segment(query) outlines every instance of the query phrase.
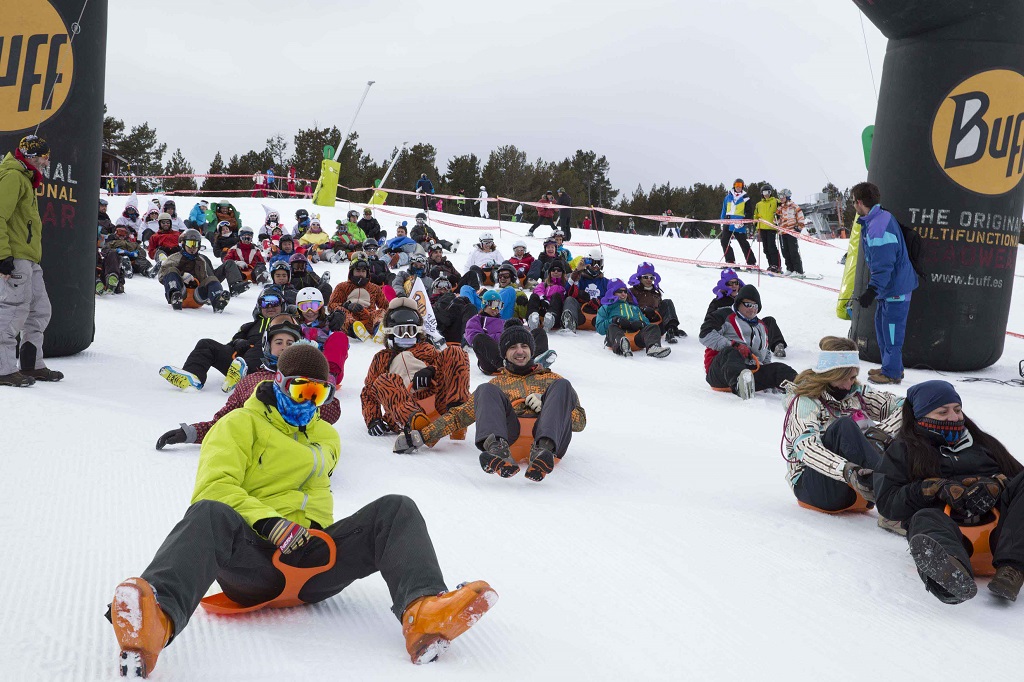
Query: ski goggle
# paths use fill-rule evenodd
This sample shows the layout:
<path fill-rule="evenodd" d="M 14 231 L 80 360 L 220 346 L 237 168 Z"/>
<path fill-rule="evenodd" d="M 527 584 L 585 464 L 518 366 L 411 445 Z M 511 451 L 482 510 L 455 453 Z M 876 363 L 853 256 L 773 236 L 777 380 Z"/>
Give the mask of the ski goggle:
<path fill-rule="evenodd" d="M 327 381 L 322 381 L 305 377 L 283 377 L 279 371 L 275 380 L 280 389 L 292 400 L 297 403 L 311 402 L 317 406 L 322 406 L 333 397 L 335 390 L 334 385 Z"/>
<path fill-rule="evenodd" d="M 297 309 L 303 312 L 319 310 L 323 305 L 320 301 L 305 301 L 304 302 L 297 304 Z"/>
<path fill-rule="evenodd" d="M 603 261 L 599 259 L 595 259 L 588 257 L 584 257 L 582 262 L 586 265 L 590 265 L 599 267 L 603 267 Z"/>
<path fill-rule="evenodd" d="M 439 279 L 435 281 L 433 288 L 437 291 L 450 291 L 452 288 L 451 282 L 446 279 Z"/>
<path fill-rule="evenodd" d="M 497 273 L 497 277 L 499 281 L 511 281 L 512 277 L 510 273 L 506 271 L 501 271 Z"/>
<path fill-rule="evenodd" d="M 502 302 L 499 300 L 489 300 L 484 303 L 484 307 L 490 309 L 500 309 L 502 306 Z"/>
<path fill-rule="evenodd" d="M 419 325 L 409 324 L 402 324 L 391 327 L 391 334 L 397 338 L 415 338 L 421 332 L 421 328 Z"/>
<path fill-rule="evenodd" d="M 198 249 L 200 245 L 200 241 L 192 239 L 189 239 L 184 241 L 185 248 L 194 248 Z"/>
<path fill-rule="evenodd" d="M 490 246 L 494 244 L 493 240 L 482 240 L 478 243 L 483 246 Z"/>
<path fill-rule="evenodd" d="M 245 242 L 252 242 L 253 238 L 254 237 L 250 234 L 246 233 L 246 234 L 239 235 L 239 240 Z"/>
<path fill-rule="evenodd" d="M 258 300 L 258 304 L 261 309 L 265 309 L 282 305 L 282 299 L 275 295 L 268 295 L 262 297 Z"/>

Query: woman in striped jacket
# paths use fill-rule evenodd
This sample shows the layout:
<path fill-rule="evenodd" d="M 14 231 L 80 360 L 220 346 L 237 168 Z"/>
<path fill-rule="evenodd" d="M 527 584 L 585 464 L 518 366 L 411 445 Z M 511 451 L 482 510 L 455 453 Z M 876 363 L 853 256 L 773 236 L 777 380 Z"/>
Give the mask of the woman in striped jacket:
<path fill-rule="evenodd" d="M 884 391 L 874 391 L 858 382 L 859 364 L 856 344 L 848 338 L 824 337 L 819 344 L 821 351 L 816 366 L 799 374 L 789 388 L 794 394 L 788 404 L 784 425 L 783 454 L 788 463 L 787 479 L 799 501 L 825 511 L 840 511 L 855 505 L 858 492 L 869 502 L 874 502 L 872 475 L 880 464 L 885 445 L 898 430 L 901 422 L 903 398 Z M 888 528 L 880 519 L 879 525 Z"/>

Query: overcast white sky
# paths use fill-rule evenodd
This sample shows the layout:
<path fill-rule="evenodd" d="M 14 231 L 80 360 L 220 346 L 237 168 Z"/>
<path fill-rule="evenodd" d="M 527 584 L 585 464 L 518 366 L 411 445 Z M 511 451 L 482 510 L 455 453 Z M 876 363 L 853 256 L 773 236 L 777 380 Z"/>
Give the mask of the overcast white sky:
<path fill-rule="evenodd" d="M 864 179 L 860 134 L 874 120 L 875 101 L 857 9 L 850 0 L 704 0 L 602 2 L 520 0 L 511 2 L 391 0 L 383 3 L 317 0 L 177 0 L 170 2 L 110 0 L 106 93 L 109 113 L 132 125 L 148 120 L 171 151 L 179 146 L 198 172 L 205 172 L 217 149 L 227 156 L 263 146 L 265 138 L 312 125 L 347 127 L 366 81 L 376 80 L 356 124 L 361 146 L 377 161 L 403 140 L 435 144 L 441 173 L 453 155 L 473 152 L 484 158 L 497 145 L 513 143 L 531 159 L 559 160 L 583 148 L 608 156 L 613 184 L 624 192 L 655 183 L 731 182 L 736 176 L 791 188 L 797 198 L 820 190 L 828 177 L 842 188 Z M 880 79 L 886 39 L 866 20 L 867 40 L 876 79 Z"/>

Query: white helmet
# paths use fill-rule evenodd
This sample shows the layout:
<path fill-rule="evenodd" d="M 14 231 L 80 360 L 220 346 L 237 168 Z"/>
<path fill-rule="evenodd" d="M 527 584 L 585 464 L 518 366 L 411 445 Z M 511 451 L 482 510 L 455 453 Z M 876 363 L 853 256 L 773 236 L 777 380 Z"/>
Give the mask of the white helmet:
<path fill-rule="evenodd" d="M 493 242 L 494 240 L 493 234 L 489 232 L 483 232 L 480 236 L 477 243 L 481 243 L 485 241 L 489 241 Z"/>
<path fill-rule="evenodd" d="M 481 185 L 480 188 L 480 190 L 485 190 L 485 186 L 483 185 Z"/>
<path fill-rule="evenodd" d="M 588 253 L 588 257 L 595 260 L 603 260 L 603 253 L 599 247 L 593 247 Z"/>
<path fill-rule="evenodd" d="M 517 248 L 521 247 L 525 249 L 528 248 L 526 243 L 525 241 L 520 239 L 521 240 L 516 240 L 513 245 L 513 250 Z"/>
<path fill-rule="evenodd" d="M 312 287 L 307 287 L 302 289 L 297 293 L 295 303 L 297 307 L 300 304 L 313 301 L 317 302 L 322 306 L 324 302 L 323 294 L 316 288 Z"/>

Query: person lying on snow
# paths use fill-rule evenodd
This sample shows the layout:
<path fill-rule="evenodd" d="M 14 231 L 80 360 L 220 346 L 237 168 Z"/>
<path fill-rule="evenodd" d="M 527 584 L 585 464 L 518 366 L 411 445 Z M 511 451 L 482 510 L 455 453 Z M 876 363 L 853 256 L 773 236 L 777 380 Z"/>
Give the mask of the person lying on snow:
<path fill-rule="evenodd" d="M 707 383 L 713 388 L 728 388 L 742 399 L 749 399 L 757 391 L 779 389 L 784 382 L 794 380 L 796 371 L 784 363 L 774 362 L 768 344 L 768 333 L 764 324 L 757 316 L 761 308 L 761 300 L 758 290 L 752 285 L 745 285 L 739 289 L 733 309 L 722 308 L 708 314 L 700 330 L 700 342 L 706 347 L 704 363 Z"/>
<path fill-rule="evenodd" d="M 607 291 L 609 281 L 603 272 L 603 254 L 599 248 L 595 247 L 585 256 L 581 256 L 569 276 L 569 284 L 568 295 L 565 299 L 562 317 L 562 327 L 575 333 L 578 326 L 585 321 L 584 313 L 596 314 Z"/>
<path fill-rule="evenodd" d="M 247 373 L 237 384 L 222 408 L 216 412 L 210 421 L 187 424 L 183 423 L 177 428 L 163 434 L 156 443 L 156 449 L 162 449 L 167 445 L 186 443 L 202 443 L 205 436 L 217 421 L 233 410 L 241 408 L 261 381 L 273 381 L 276 372 L 278 359 L 283 350 L 301 340 L 301 330 L 296 321 L 289 315 L 280 315 L 272 319 L 262 339 L 262 357 L 260 366 L 254 370 Z M 336 396 L 319 408 L 319 416 L 330 424 L 335 424 L 340 416 L 340 405 Z"/>
<path fill-rule="evenodd" d="M 723 308 L 732 308 L 735 303 L 735 297 L 739 290 L 744 284 L 733 269 L 728 268 L 721 271 L 720 279 L 712 290 L 715 295 L 708 307 L 707 314 Z M 765 325 L 768 335 L 768 346 L 772 351 L 774 357 L 781 358 L 786 357 L 786 349 L 788 345 L 774 317 L 770 316 L 761 317 L 761 322 Z"/>
<path fill-rule="evenodd" d="M 202 236 L 195 229 L 187 229 L 179 238 L 181 250 L 163 260 L 159 272 L 159 281 L 164 285 L 166 298 L 174 310 L 182 310 L 186 287 L 193 290 L 193 295 L 197 303 L 203 304 L 210 303 L 215 313 L 223 311 L 229 300 L 230 294 L 222 289 L 209 267 L 206 260 L 198 256 Z"/>
<path fill-rule="evenodd" d="M 381 321 L 388 308 L 388 303 L 380 287 L 369 282 L 369 264 L 364 258 L 356 258 L 350 262 L 348 279 L 335 287 L 329 298 L 328 312 L 342 311 L 344 318 L 342 329 L 348 334 L 363 341 L 370 340 L 377 331 Z"/>
<path fill-rule="evenodd" d="M 598 310 L 595 325 L 597 332 L 605 336 L 605 345 L 619 355 L 631 357 L 633 353 L 627 332 L 636 332 L 634 339 L 638 346 L 645 349 L 646 355 L 658 358 L 664 358 L 670 354 L 671 349 L 661 346 L 661 332 L 657 325 L 651 323 L 638 306 L 635 299 L 621 279 L 614 279 L 608 285 L 607 292 L 601 301 L 602 305 Z"/>
<path fill-rule="evenodd" d="M 314 346 L 299 343 L 282 351 L 274 379 L 261 382 L 243 406 L 223 416 L 204 438 L 191 505 L 139 577 L 129 578 L 117 585 L 107 613 L 120 649 L 119 662 L 122 672 L 146 678 L 154 669 L 162 649 L 179 637 L 214 580 L 237 604 L 256 605 L 275 598 L 281 591 L 281 574 L 271 561 L 278 551 L 284 564 L 306 568 L 327 564 L 328 545 L 310 536 L 309 529 L 323 530 L 337 546 L 336 563 L 330 570 L 311 578 L 298 595 L 306 603 L 316 603 L 334 596 L 356 580 L 379 572 L 389 587 L 395 616 L 401 621 L 408 654 L 414 664 L 432 662 L 498 600 L 496 594 L 485 581 L 470 582 L 448 592 L 424 520 L 414 502 L 406 496 L 389 495 L 376 500 L 349 517 L 335 523 L 330 478 L 338 462 L 340 446 L 338 431 L 316 414 L 333 396 L 327 360 Z"/>
<path fill-rule="evenodd" d="M 687 333 L 679 328 L 679 321 L 673 301 L 663 296 L 663 292 L 660 288 L 661 277 L 656 271 L 654 265 L 647 261 L 638 266 L 636 273 L 629 278 L 630 291 L 646 316 L 650 319 L 654 319 L 656 315 L 661 319 L 658 325 L 666 340 L 670 344 L 676 344 L 679 337 L 685 337 Z"/>
<path fill-rule="evenodd" d="M 394 448 L 395 453 L 407 454 L 424 445 L 432 447 L 443 437 L 476 423 L 476 445 L 481 450 L 480 463 L 484 471 L 507 478 L 515 475 L 521 469 L 510 453 L 510 445 L 520 437 L 519 416 L 537 416 L 532 433 L 534 438 L 525 475 L 528 479 L 539 482 L 554 469 L 555 459 L 564 457 L 570 442 L 572 432 L 580 432 L 586 427 L 586 414 L 570 382 L 534 361 L 536 350 L 533 336 L 525 325 L 510 323 L 503 331 L 499 341 L 499 352 L 504 359 L 504 366 L 490 382 L 480 385 L 466 403 L 452 409 L 422 429 L 411 429 L 397 438 Z"/>
<path fill-rule="evenodd" d="M 527 312 L 527 323 L 530 329 L 544 328 L 547 332 L 561 325 L 563 307 L 567 286 L 566 272 L 567 266 L 560 260 L 555 260 L 548 263 L 544 269 L 543 280 L 537 283 L 528 299 Z"/>
<path fill-rule="evenodd" d="M 873 480 L 879 512 L 906 527 L 911 554 L 927 591 L 946 604 L 958 604 L 975 596 L 977 589 L 961 527 L 989 523 L 998 511 L 998 520 L 990 538 L 995 575 L 987 586 L 996 597 L 1015 602 L 1024 579 L 1024 468 L 998 439 L 984 431 L 963 412 L 961 398 L 950 383 L 933 379 L 910 387 L 903 405 L 902 420 L 896 439 L 889 447 Z"/>
<path fill-rule="evenodd" d="M 860 366 L 856 343 L 846 338 L 828 336 L 819 341 L 820 352 L 815 366 L 800 373 L 786 388 L 789 394 L 784 424 L 783 454 L 788 464 L 787 479 L 797 499 L 818 509 L 831 512 L 847 509 L 856 503 L 858 493 L 868 502 L 875 502 L 873 473 L 878 470 L 885 448 L 897 431 L 902 417 L 903 398 L 884 391 L 873 390 L 858 381 Z M 879 516 L 878 527 L 902 534 L 900 526 Z"/>
<path fill-rule="evenodd" d="M 378 352 L 371 361 L 360 397 L 364 422 L 370 435 L 381 436 L 391 432 L 397 432 L 410 425 L 416 428 L 429 422 L 418 401 L 433 396 L 436 410 L 441 415 L 469 398 L 469 363 L 467 354 L 460 346 L 454 345 L 439 351 L 425 336 L 422 319 L 414 301 L 405 297 L 396 297 L 389 305 L 383 324 L 385 349 Z"/>
<path fill-rule="evenodd" d="M 506 326 L 523 325 L 520 319 L 503 319 L 502 309 L 505 304 L 498 292 L 493 290 L 487 290 L 482 299 L 483 310 L 468 320 L 465 329 L 465 340 L 475 351 L 478 366 L 485 375 L 494 375 L 502 366 L 502 360 L 499 349 L 500 338 Z M 530 330 L 538 356 L 548 351 L 548 339 L 546 331 L 542 327 Z"/>
<path fill-rule="evenodd" d="M 269 286 L 264 288 L 257 300 L 257 305 L 253 312 L 253 321 L 242 325 L 229 342 L 223 343 L 207 338 L 201 339 L 190 353 L 181 369 L 167 364 L 159 370 L 160 375 L 173 385 L 181 389 L 193 388 L 200 391 L 205 386 L 210 368 L 215 368 L 225 376 L 221 388 L 225 393 L 230 392 L 246 373 L 249 367 L 258 367 L 263 357 L 263 339 L 272 319 L 283 313 L 286 303 L 283 293 L 277 287 Z"/>

